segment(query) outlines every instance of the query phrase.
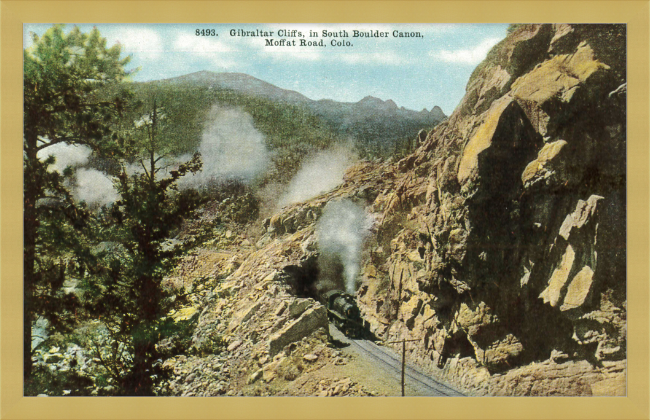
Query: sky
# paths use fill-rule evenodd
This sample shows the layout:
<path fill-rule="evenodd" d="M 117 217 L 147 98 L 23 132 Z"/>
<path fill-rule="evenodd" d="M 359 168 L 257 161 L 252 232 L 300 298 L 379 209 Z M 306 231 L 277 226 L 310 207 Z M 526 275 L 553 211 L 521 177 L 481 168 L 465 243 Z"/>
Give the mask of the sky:
<path fill-rule="evenodd" d="M 96 26 L 107 40 L 109 46 L 119 42 L 125 55 L 131 55 L 132 59 L 127 69 L 140 69 L 131 76 L 133 81 L 147 81 L 169 78 L 204 70 L 219 72 L 245 73 L 282 88 L 298 91 L 313 100 L 328 99 L 344 102 L 356 102 L 369 95 L 386 100 L 391 99 L 399 106 L 414 110 L 431 109 L 437 105 L 449 116 L 464 95 L 466 84 L 473 70 L 495 44 L 506 36 L 507 24 L 366 24 L 83 24 L 77 25 L 84 33 Z M 32 45 L 31 32 L 41 36 L 52 24 L 24 24 L 24 48 Z M 268 40 L 281 43 L 295 41 L 295 46 L 278 45 L 266 46 Z M 324 46 L 300 46 L 301 40 L 305 42 L 322 42 Z M 399 33 L 412 33 L 420 36 L 400 37 Z M 260 31 L 268 32 L 260 36 L 249 36 Z M 369 36 L 354 36 L 354 30 Z M 206 30 L 207 35 L 197 34 L 197 30 Z M 323 37 L 323 31 L 337 35 Z M 66 30 L 71 30 L 74 24 L 67 24 Z M 379 33 L 387 36 L 371 36 Z"/>

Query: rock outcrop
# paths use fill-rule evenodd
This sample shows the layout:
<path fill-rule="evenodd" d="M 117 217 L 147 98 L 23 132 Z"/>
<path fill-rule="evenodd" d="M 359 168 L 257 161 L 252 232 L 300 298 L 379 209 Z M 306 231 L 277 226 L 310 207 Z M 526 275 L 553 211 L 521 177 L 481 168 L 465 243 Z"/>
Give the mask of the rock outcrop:
<path fill-rule="evenodd" d="M 376 236 L 371 240 L 358 296 L 364 315 L 377 335 L 388 340 L 406 337 L 420 340 L 410 344 L 413 358 L 422 364 L 442 367 L 447 378 L 471 391 L 501 395 L 576 395 L 625 392 L 624 378 L 626 331 L 625 206 L 625 29 L 618 25 L 518 25 L 488 56 L 471 77 L 464 99 L 449 119 L 431 132 L 414 154 L 397 163 L 396 188 L 379 195 L 368 210 L 381 213 Z M 528 375 L 548 379 L 545 386 L 521 379 Z M 555 363 L 548 362 L 555 353 L 565 357 Z M 609 379 L 607 387 L 597 385 Z"/>
<path fill-rule="evenodd" d="M 349 199 L 365 209 L 371 223 L 361 260 L 356 300 L 375 337 L 388 342 L 407 338 L 407 358 L 472 395 L 625 395 L 626 364 L 626 132 L 625 25 L 515 25 L 471 75 L 464 98 L 450 117 L 430 132 L 418 133 L 416 151 L 398 162 L 362 162 L 349 169 L 341 186 L 304 203 L 293 204 L 263 222 L 264 235 L 249 247 L 221 251 L 214 258 L 223 279 L 211 293 L 220 297 L 203 308 L 193 338 L 197 346 L 216 333 L 232 357 L 230 387 L 271 382 L 278 378 L 298 378 L 287 363 L 294 347 L 309 342 L 295 363 L 311 363 L 314 346 L 324 346 L 325 309 L 315 301 L 319 271 L 316 224 L 329 200 Z"/>
<path fill-rule="evenodd" d="M 328 324 L 327 313 L 324 307 L 320 305 L 316 308 L 312 308 L 303 313 L 299 318 L 292 322 L 280 331 L 272 335 L 269 340 L 269 347 L 268 354 L 272 357 L 282 350 L 284 347 L 316 332 L 319 328 L 327 331 L 329 326 Z"/>

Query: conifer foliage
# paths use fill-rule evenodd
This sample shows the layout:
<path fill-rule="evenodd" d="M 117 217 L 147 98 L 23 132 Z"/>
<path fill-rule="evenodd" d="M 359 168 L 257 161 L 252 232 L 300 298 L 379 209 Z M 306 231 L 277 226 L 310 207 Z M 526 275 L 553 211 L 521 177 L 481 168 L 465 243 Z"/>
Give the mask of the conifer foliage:
<path fill-rule="evenodd" d="M 32 326 L 37 317 L 44 317 L 60 331 L 71 331 L 87 320 L 99 321 L 107 339 L 101 343 L 88 333 L 81 342 L 117 386 L 116 395 L 151 395 L 155 377 L 156 345 L 161 336 L 161 325 L 170 309 L 183 299 L 163 287 L 162 280 L 182 250 L 168 240 L 194 206 L 177 188 L 177 181 L 185 175 L 201 170 L 200 155 L 181 159 L 170 154 L 170 142 L 165 140 L 165 111 L 153 95 L 147 100 L 135 100 L 129 89 L 127 66 L 130 57 L 122 58 L 119 44 L 109 48 L 97 29 L 84 34 L 76 27 L 67 33 L 62 25 L 55 25 L 41 37 L 34 36 L 34 45 L 24 51 L 24 377 L 29 388 L 32 371 Z M 94 162 L 101 162 L 113 178 L 119 200 L 92 212 L 70 192 L 75 169 L 54 170 L 55 154 L 44 158 L 57 144 L 67 146 L 80 145 L 91 148 Z M 74 279 L 83 291 L 83 298 L 61 291 L 64 281 Z"/>
<path fill-rule="evenodd" d="M 124 106 L 124 95 L 115 95 L 112 99 L 99 98 L 96 93 L 105 86 L 122 82 L 128 75 L 125 69 L 130 57 L 122 58 L 119 44 L 107 49 L 106 41 L 96 29 L 84 34 L 76 27 L 66 34 L 62 25 L 55 25 L 41 37 L 33 35 L 34 45 L 24 51 L 24 350 L 24 377 L 28 380 L 32 372 L 31 349 L 31 325 L 37 315 L 45 315 L 55 321 L 60 320 L 63 312 L 62 301 L 56 297 L 68 269 L 85 265 L 79 257 L 84 254 L 82 232 L 87 225 L 88 213 L 73 201 L 64 181 L 71 173 L 69 167 L 61 173 L 47 170 L 54 161 L 54 157 L 40 160 L 39 155 L 47 154 L 48 149 L 57 144 L 86 145 L 103 154 L 115 154 L 117 135 L 112 129 Z M 70 261 L 69 255 L 77 257 Z"/>
<path fill-rule="evenodd" d="M 119 244 L 125 250 L 126 258 L 114 259 L 106 276 L 97 279 L 100 299 L 93 303 L 97 315 L 103 315 L 106 323 L 117 341 L 132 349 L 132 367 L 123 377 L 117 378 L 122 384 L 124 393 L 128 395 L 152 395 L 153 377 L 161 375 L 153 368 L 157 359 L 156 345 L 161 336 L 162 324 L 168 311 L 179 303 L 177 296 L 163 286 L 162 281 L 173 265 L 174 260 L 183 252 L 182 246 L 171 243 L 168 239 L 193 209 L 193 204 L 177 191 L 177 181 L 186 174 L 197 172 L 202 166 L 200 155 L 196 154 L 185 162 L 169 162 L 165 153 L 165 146 L 158 137 L 164 115 L 154 99 L 149 111 L 138 121 L 133 135 L 125 144 L 125 150 L 129 158 L 122 166 L 118 179 L 117 188 L 121 198 L 112 208 L 110 232 L 105 238 Z"/>

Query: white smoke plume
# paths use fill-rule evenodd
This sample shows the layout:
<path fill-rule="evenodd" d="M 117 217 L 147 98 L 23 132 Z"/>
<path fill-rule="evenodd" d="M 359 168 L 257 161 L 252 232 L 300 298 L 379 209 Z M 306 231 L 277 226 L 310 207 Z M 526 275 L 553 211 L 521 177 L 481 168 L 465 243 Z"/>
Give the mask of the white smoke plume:
<path fill-rule="evenodd" d="M 113 183 L 112 178 L 100 171 L 93 169 L 79 169 L 76 173 L 76 184 L 73 191 L 73 195 L 77 201 L 84 201 L 89 205 L 97 204 L 102 205 L 107 205 L 118 200 L 119 195 L 115 189 Z"/>
<path fill-rule="evenodd" d="M 328 202 L 317 225 L 317 243 L 320 254 L 319 259 L 319 268 L 321 275 L 321 281 L 336 284 L 338 279 L 336 277 L 342 277 L 344 281 L 346 292 L 354 295 L 356 288 L 356 278 L 359 272 L 361 255 L 364 240 L 368 233 L 370 220 L 366 215 L 364 209 L 349 200 Z"/>
<path fill-rule="evenodd" d="M 159 154 L 154 154 L 154 159 L 156 159 L 156 168 L 155 179 L 159 180 L 169 176 L 169 172 L 172 170 L 178 169 L 179 165 L 188 161 L 193 157 L 188 154 L 182 155 L 177 157 L 165 158 L 160 159 Z M 125 163 L 124 168 L 128 176 L 140 175 L 145 173 L 145 167 L 148 172 L 150 169 L 150 164 L 148 158 L 141 159 L 137 159 L 130 163 Z"/>
<path fill-rule="evenodd" d="M 278 204 L 279 207 L 303 201 L 330 190 L 341 184 L 346 170 L 356 159 L 356 156 L 347 148 L 340 146 L 333 149 L 322 151 L 305 161 L 296 175 L 290 182 L 287 193 L 281 198 Z"/>
<path fill-rule="evenodd" d="M 100 171 L 93 169 L 87 169 L 81 168 L 76 171 L 74 183 L 65 183 L 72 191 L 73 197 L 78 201 L 84 201 L 89 205 L 106 205 L 114 202 L 120 197 L 115 189 L 113 183 L 112 178 Z M 37 157 L 42 160 L 46 159 L 50 156 L 54 156 L 55 162 L 48 166 L 48 171 L 55 171 L 62 173 L 65 168 L 69 166 L 75 168 L 87 164 L 89 158 L 92 153 L 92 149 L 85 145 L 73 145 L 63 142 L 54 144 L 43 149 L 37 153 Z"/>
<path fill-rule="evenodd" d="M 188 174 L 179 180 L 179 185 L 184 188 L 193 188 L 205 185 L 212 181 L 227 179 L 236 179 L 248 182 L 266 169 L 269 161 L 269 154 L 265 144 L 264 135 L 255 128 L 253 119 L 251 115 L 241 110 L 220 107 L 215 105 L 211 110 L 203 132 L 199 150 L 202 156 L 203 166 L 202 170 L 195 174 Z"/>
<path fill-rule="evenodd" d="M 60 142 L 44 148 L 38 151 L 37 158 L 41 160 L 45 160 L 50 156 L 54 156 L 55 162 L 49 165 L 48 170 L 62 173 L 67 166 L 77 167 L 86 164 L 92 152 L 90 147 L 83 145 L 72 145 L 64 142 Z"/>

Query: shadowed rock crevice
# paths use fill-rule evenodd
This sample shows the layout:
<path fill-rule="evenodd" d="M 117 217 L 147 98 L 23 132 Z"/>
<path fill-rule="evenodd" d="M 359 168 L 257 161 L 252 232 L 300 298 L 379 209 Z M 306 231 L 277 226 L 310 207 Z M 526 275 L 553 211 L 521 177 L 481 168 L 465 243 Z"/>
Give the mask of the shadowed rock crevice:
<path fill-rule="evenodd" d="M 279 277 L 281 281 L 290 286 L 290 293 L 298 297 L 307 298 L 312 298 L 318 300 L 318 292 L 319 268 L 317 255 L 312 255 L 302 260 L 299 265 L 288 265 L 284 267 Z"/>

